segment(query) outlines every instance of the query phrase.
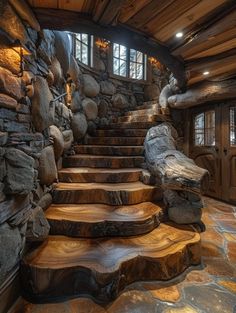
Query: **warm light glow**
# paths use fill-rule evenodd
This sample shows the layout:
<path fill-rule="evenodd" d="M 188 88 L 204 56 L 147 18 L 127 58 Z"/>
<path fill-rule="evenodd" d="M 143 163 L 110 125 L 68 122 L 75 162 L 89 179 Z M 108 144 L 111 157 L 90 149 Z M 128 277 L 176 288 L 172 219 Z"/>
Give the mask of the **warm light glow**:
<path fill-rule="evenodd" d="M 205 76 L 209 75 L 209 71 L 204 71 L 206 72 L 203 72 L 204 77 Z"/>
<path fill-rule="evenodd" d="M 179 38 L 183 37 L 183 33 L 182 32 L 178 32 L 178 34 L 177 32 L 175 36 L 178 38 Z"/>
<path fill-rule="evenodd" d="M 104 49 L 106 49 L 108 47 L 110 42 L 108 40 L 104 39 L 97 39 L 95 43 L 97 46 L 98 47 Z"/>
<path fill-rule="evenodd" d="M 162 69 L 162 63 L 161 65 L 160 61 L 153 57 L 149 57 L 148 59 L 152 66 L 159 67 L 157 68 Z"/>

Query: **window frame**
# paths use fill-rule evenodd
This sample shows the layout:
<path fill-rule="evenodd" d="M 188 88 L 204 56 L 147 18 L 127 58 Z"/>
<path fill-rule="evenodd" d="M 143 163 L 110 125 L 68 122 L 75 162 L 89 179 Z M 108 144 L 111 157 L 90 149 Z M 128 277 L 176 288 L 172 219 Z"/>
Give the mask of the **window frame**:
<path fill-rule="evenodd" d="M 113 75 L 122 79 L 123 78 L 124 80 L 124 78 L 128 80 L 142 82 L 146 82 L 147 78 L 147 55 L 144 53 L 140 51 L 129 47 L 122 44 L 119 44 L 115 42 L 112 42 L 111 62 L 112 75 Z M 119 60 L 119 66 L 120 64 L 120 60 L 124 61 L 125 61 L 126 65 L 126 76 L 125 76 L 115 73 L 114 68 L 114 59 L 115 59 Z M 142 64 L 142 78 L 132 78 L 130 75 L 130 67 L 131 63 L 136 63 L 135 66 L 136 68 L 137 66 L 137 64 Z M 131 50 L 134 50 L 136 52 L 136 56 L 137 56 L 137 52 L 140 52 L 142 55 L 142 63 L 140 62 L 135 62 L 131 60 L 130 53 Z M 120 58 L 120 46 L 124 46 L 126 49 L 126 58 L 124 59 Z M 119 57 L 115 56 L 114 53 L 114 45 L 119 45 Z"/>
<path fill-rule="evenodd" d="M 196 147 L 215 147 L 216 145 L 216 110 L 212 109 L 208 109 L 208 110 L 201 111 L 197 113 L 194 114 L 193 119 L 193 145 Z M 213 124 L 213 126 L 209 127 L 208 128 L 206 122 L 207 118 L 207 114 L 208 115 L 212 114 L 213 112 L 214 118 L 213 120 L 212 118 Z M 203 127 L 201 128 L 196 128 L 196 123 L 197 117 L 201 116 L 202 114 L 203 116 Z M 196 135 L 199 134 L 203 135 L 203 144 L 197 144 L 196 141 Z M 214 144 L 210 144 L 209 141 L 210 136 L 212 129 L 214 132 Z"/>
<path fill-rule="evenodd" d="M 84 33 L 70 33 L 70 34 L 72 38 L 72 52 L 76 60 L 76 61 L 85 66 L 92 67 L 93 67 L 93 59 L 94 41 L 94 37 L 95 36 Z M 83 45 L 86 46 L 87 50 L 87 56 L 88 64 L 84 63 L 82 60 L 82 47 Z M 80 46 L 80 58 L 81 59 L 77 58 L 77 47 L 76 43 L 78 42 Z M 87 43 L 85 43 L 82 39 L 82 35 L 86 35 L 87 37 Z M 81 35 L 81 39 L 79 39 L 78 40 L 77 35 Z"/>

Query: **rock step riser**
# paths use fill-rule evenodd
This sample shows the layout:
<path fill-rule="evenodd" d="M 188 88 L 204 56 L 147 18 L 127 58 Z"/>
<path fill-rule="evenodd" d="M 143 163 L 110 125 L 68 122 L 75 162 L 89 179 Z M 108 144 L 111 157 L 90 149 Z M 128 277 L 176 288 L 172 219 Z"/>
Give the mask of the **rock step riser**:
<path fill-rule="evenodd" d="M 78 154 L 85 154 L 102 155 L 121 156 L 139 156 L 143 155 L 144 151 L 144 150 L 143 146 L 133 146 L 135 147 L 123 146 L 95 146 L 81 145 L 75 147 L 75 152 Z"/>
<path fill-rule="evenodd" d="M 93 159 L 92 157 L 91 159 L 87 158 L 83 158 L 82 154 L 80 158 L 75 158 L 69 157 L 64 159 L 63 162 L 63 166 L 66 167 L 81 167 L 102 168 L 124 168 L 141 167 L 144 161 L 144 157 L 136 157 L 130 158 L 126 157 L 119 159 L 113 159 L 108 157 L 102 156 L 99 158 Z"/>
<path fill-rule="evenodd" d="M 122 145 L 122 146 L 126 145 L 130 146 L 131 145 L 139 145 L 137 146 L 143 145 L 144 141 L 145 138 L 143 137 L 120 137 L 89 137 L 85 138 L 85 144 L 92 145 Z"/>
<path fill-rule="evenodd" d="M 142 171 L 138 172 L 128 173 L 72 173 L 60 172 L 58 173 L 59 181 L 62 182 L 71 183 L 69 182 L 76 183 L 107 183 L 113 183 L 132 182 L 136 182 L 140 180 L 141 172 Z"/>
<path fill-rule="evenodd" d="M 58 189 L 54 190 L 53 195 L 53 203 L 58 204 L 68 203 L 69 204 L 80 204 L 95 203 L 113 205 L 128 205 L 137 204 L 143 202 L 151 201 L 155 202 L 161 200 L 162 196 L 162 192 L 160 188 L 156 188 L 133 190 L 132 191 L 128 190 L 112 190 L 94 189 L 78 189 L 74 190 Z"/>
<path fill-rule="evenodd" d="M 111 136 L 117 137 L 121 136 L 130 137 L 145 137 L 147 133 L 147 130 L 145 129 L 117 129 L 113 130 L 107 129 L 109 130 L 97 130 L 96 133 L 96 137 L 113 137 Z"/>

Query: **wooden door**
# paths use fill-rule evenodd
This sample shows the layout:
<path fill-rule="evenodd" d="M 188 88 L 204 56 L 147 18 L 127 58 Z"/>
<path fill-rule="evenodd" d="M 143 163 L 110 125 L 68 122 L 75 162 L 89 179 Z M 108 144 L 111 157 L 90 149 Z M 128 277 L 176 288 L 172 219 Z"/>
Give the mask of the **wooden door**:
<path fill-rule="evenodd" d="M 236 101 L 229 104 L 222 105 L 222 121 L 221 125 L 222 133 L 222 146 L 221 150 L 222 160 L 222 199 L 228 202 L 236 203 Z"/>
<path fill-rule="evenodd" d="M 190 136 L 190 147 L 189 152 L 190 156 L 196 163 L 198 165 L 208 170 L 210 174 L 210 184 L 208 192 L 206 194 L 213 197 L 221 198 L 222 189 L 221 186 L 221 169 L 220 148 L 221 142 L 220 133 L 218 127 L 220 121 L 219 106 L 215 105 L 210 105 L 212 106 L 201 108 L 191 110 L 191 121 L 190 125 L 191 129 Z"/>

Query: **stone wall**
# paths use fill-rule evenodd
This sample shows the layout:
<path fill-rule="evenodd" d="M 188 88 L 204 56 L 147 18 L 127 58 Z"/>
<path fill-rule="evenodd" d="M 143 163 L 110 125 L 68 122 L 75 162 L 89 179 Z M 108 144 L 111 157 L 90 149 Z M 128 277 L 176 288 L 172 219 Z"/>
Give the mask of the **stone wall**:
<path fill-rule="evenodd" d="M 113 118 L 138 105 L 142 104 L 143 100 L 149 100 L 158 99 L 159 93 L 164 82 L 164 73 L 151 67 L 150 84 L 119 79 L 112 76 L 108 70 L 109 57 L 107 51 L 102 51 L 95 47 L 94 70 L 78 65 L 70 50 L 70 41 L 66 33 L 41 29 L 33 13 L 24 1 L 11 1 L 3 0 L 0 4 L 0 252 L 0 287 L 18 264 L 27 243 L 44 240 L 49 232 L 49 226 L 43 212 L 52 202 L 51 192 L 57 180 L 57 170 L 61 167 L 63 155 L 71 153 L 73 142 L 81 142 L 86 133 L 93 133 L 98 126 L 112 122 Z M 26 55 L 25 50 L 31 52 Z"/>

